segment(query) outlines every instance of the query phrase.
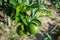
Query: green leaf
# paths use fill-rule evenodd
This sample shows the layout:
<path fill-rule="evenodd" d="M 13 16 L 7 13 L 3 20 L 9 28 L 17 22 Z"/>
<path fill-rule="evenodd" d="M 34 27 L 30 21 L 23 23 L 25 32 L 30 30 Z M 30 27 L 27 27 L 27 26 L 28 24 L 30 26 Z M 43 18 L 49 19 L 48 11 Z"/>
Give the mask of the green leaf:
<path fill-rule="evenodd" d="M 33 20 L 30 21 L 38 26 L 41 26 L 41 22 L 39 20 L 35 19 Z"/>
<path fill-rule="evenodd" d="M 25 3 L 25 4 L 29 6 L 32 2 L 32 0 L 26 0 Z"/>
<path fill-rule="evenodd" d="M 2 0 L 0 0 L 0 6 L 2 6 Z"/>
<path fill-rule="evenodd" d="M 24 24 L 22 24 L 18 26 L 19 28 L 17 29 L 24 31 Z"/>
<path fill-rule="evenodd" d="M 23 1 L 22 0 L 18 0 L 18 4 L 22 3 Z"/>
<path fill-rule="evenodd" d="M 38 17 L 39 18 L 40 17 L 47 16 L 51 16 L 53 12 L 53 10 L 49 9 L 50 10 L 42 9 L 41 9 L 39 14 Z"/>
<path fill-rule="evenodd" d="M 22 12 L 21 11 L 22 9 L 24 5 L 25 4 L 21 3 L 16 7 L 16 13 Z"/>
<path fill-rule="evenodd" d="M 32 9 L 32 8 L 28 6 L 24 6 L 21 11 L 21 12 L 25 12 L 26 14 L 27 11 L 31 11 Z"/>
<path fill-rule="evenodd" d="M 26 12 L 27 11 L 27 7 L 25 6 L 24 6 L 21 11 L 22 12 Z"/>
<path fill-rule="evenodd" d="M 19 17 L 15 17 L 15 23 L 18 24 L 20 22 L 20 18 Z"/>
<path fill-rule="evenodd" d="M 15 22 L 17 25 L 20 21 L 20 13 L 16 13 L 15 18 Z"/>
<path fill-rule="evenodd" d="M 20 16 L 20 17 L 22 21 L 26 26 L 27 24 L 27 17 L 23 15 Z"/>
<path fill-rule="evenodd" d="M 30 15 L 33 20 L 36 16 L 36 12 L 38 11 L 38 8 L 34 8 L 31 13 L 31 15 Z"/>
<path fill-rule="evenodd" d="M 15 21 L 17 23 L 18 23 L 20 19 L 20 15 L 19 11 L 20 13 L 23 6 L 23 3 L 20 3 L 19 7 L 18 5 L 16 9 Z"/>
<path fill-rule="evenodd" d="M 11 4 L 15 7 L 17 6 L 17 1 L 15 0 L 9 0 Z"/>
<path fill-rule="evenodd" d="M 29 0 L 29 3 L 32 4 L 32 0 Z"/>
<path fill-rule="evenodd" d="M 41 17 L 43 17 L 43 12 L 41 11 L 38 16 L 38 18 Z"/>
<path fill-rule="evenodd" d="M 29 0 L 26 0 L 26 4 L 29 5 Z"/>
<path fill-rule="evenodd" d="M 39 8 L 38 1 L 37 3 L 34 3 L 30 6 L 33 8 Z"/>
<path fill-rule="evenodd" d="M 39 4 L 39 6 L 42 6 L 44 4 L 44 0 L 38 0 Z"/>
<path fill-rule="evenodd" d="M 47 33 L 45 33 L 45 37 L 47 37 L 43 40 L 52 40 L 51 36 Z"/>
<path fill-rule="evenodd" d="M 33 8 L 39 8 L 39 5 L 38 0 L 33 0 L 31 4 L 29 5 Z"/>
<path fill-rule="evenodd" d="M 15 20 L 16 24 L 19 23 L 21 11 L 24 5 L 25 4 L 21 3 L 16 7 L 16 11 Z"/>

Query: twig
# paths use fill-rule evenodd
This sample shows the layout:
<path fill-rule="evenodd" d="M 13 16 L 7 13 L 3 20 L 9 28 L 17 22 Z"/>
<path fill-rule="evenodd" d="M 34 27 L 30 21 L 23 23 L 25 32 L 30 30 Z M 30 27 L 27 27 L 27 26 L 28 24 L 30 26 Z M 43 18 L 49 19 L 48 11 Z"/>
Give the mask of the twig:
<path fill-rule="evenodd" d="M 58 25 L 57 23 L 56 26 L 49 32 L 51 33 L 55 30 Z"/>

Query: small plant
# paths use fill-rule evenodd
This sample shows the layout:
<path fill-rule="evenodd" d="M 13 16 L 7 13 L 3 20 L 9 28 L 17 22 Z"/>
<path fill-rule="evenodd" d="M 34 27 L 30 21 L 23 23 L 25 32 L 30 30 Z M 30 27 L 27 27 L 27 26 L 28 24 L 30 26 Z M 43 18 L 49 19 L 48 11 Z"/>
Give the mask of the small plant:
<path fill-rule="evenodd" d="M 39 18 L 40 17 L 47 16 L 48 17 L 52 15 L 53 11 L 54 10 L 48 9 L 50 10 L 45 9 L 41 9 L 39 14 L 38 17 Z"/>
<path fill-rule="evenodd" d="M 40 10 L 40 6 L 41 8 L 44 4 L 44 0 L 7 0 L 7 2 L 3 1 L 5 0 L 0 0 L 0 4 L 2 7 L 5 11 L 8 16 L 13 20 L 14 20 L 16 25 L 20 23 L 21 23 L 20 27 L 19 25 L 17 29 L 19 29 L 17 31 L 20 36 L 21 36 L 28 33 L 30 34 L 34 34 L 33 35 L 38 33 L 39 31 L 39 27 L 37 27 L 41 25 L 41 23 L 36 17 L 36 12 Z M 32 12 L 31 13 L 29 17 L 26 12 L 28 11 Z M 1 4 L 2 4 L 3 5 L 1 5 Z"/>
<path fill-rule="evenodd" d="M 16 17 L 15 15 L 16 19 L 15 17 L 15 22 L 18 23 L 17 19 L 18 17 L 18 19 L 23 26 L 21 26 L 22 28 L 18 31 L 19 35 L 21 35 L 26 34 L 23 32 L 29 32 L 31 34 L 35 34 L 39 32 L 38 26 L 42 25 L 41 24 L 41 22 L 37 19 L 35 13 L 36 15 L 37 9 L 36 7 L 35 10 L 34 8 L 31 12 L 31 15 L 29 17 L 24 11 L 23 13 L 19 11 L 19 13 L 17 11 Z M 21 7 L 21 6 L 20 5 L 20 7 Z M 20 13 L 20 16 L 19 14 Z"/>
<path fill-rule="evenodd" d="M 52 40 L 51 36 L 47 33 L 45 33 L 45 39 L 43 40 Z"/>

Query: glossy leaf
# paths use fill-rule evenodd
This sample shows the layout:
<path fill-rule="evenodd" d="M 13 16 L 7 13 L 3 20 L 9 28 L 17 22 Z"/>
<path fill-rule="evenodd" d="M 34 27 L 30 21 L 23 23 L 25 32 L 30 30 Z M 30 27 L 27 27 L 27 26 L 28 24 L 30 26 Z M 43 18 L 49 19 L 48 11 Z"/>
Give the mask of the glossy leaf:
<path fill-rule="evenodd" d="M 38 8 L 36 8 L 32 10 L 31 14 L 31 18 L 34 19 L 36 17 L 36 13 L 38 10 Z"/>
<path fill-rule="evenodd" d="M 18 4 L 22 3 L 23 1 L 22 0 L 18 0 Z"/>
<path fill-rule="evenodd" d="M 12 5 L 16 7 L 17 3 L 17 1 L 15 0 L 9 0 Z"/>
<path fill-rule="evenodd" d="M 35 19 L 33 20 L 30 21 L 38 26 L 41 26 L 41 22 L 39 20 Z"/>
<path fill-rule="evenodd" d="M 42 6 L 44 4 L 44 0 L 38 0 L 39 4 L 39 6 Z"/>
<path fill-rule="evenodd" d="M 26 0 L 26 4 L 29 5 L 29 0 Z"/>
<path fill-rule="evenodd" d="M 26 0 L 25 3 L 27 6 L 31 5 L 32 4 L 32 0 Z"/>
<path fill-rule="evenodd" d="M 25 4 L 21 3 L 16 7 L 16 13 L 19 13 L 22 9 L 24 5 Z"/>

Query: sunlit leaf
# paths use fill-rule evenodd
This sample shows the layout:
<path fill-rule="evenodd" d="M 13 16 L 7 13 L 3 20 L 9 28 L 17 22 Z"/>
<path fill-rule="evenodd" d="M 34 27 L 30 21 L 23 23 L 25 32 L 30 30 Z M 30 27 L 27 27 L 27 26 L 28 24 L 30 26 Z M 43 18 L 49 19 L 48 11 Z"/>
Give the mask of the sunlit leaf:
<path fill-rule="evenodd" d="M 22 3 L 23 1 L 22 0 L 18 0 L 18 4 Z"/>
<path fill-rule="evenodd" d="M 16 7 L 16 13 L 19 13 L 24 5 L 25 4 L 21 3 Z"/>
<path fill-rule="evenodd" d="M 25 4 L 29 6 L 32 2 L 32 0 L 26 0 L 25 3 Z"/>
<path fill-rule="evenodd" d="M 41 17 L 43 17 L 43 12 L 41 11 L 38 16 L 38 18 Z"/>
<path fill-rule="evenodd" d="M 38 11 L 38 8 L 36 8 L 32 10 L 31 17 L 33 20 L 36 16 L 36 12 Z"/>
<path fill-rule="evenodd" d="M 29 5 L 29 0 L 26 0 L 26 4 Z"/>
<path fill-rule="evenodd" d="M 44 0 L 38 0 L 39 4 L 39 6 L 42 6 L 44 4 Z"/>
<path fill-rule="evenodd" d="M 21 18 L 23 23 L 26 25 L 27 25 L 27 20 L 26 16 L 22 15 L 19 17 Z"/>
<path fill-rule="evenodd" d="M 47 16 L 51 16 L 53 12 L 53 10 L 49 9 L 50 10 L 42 9 L 41 9 L 39 14 L 38 17 L 39 18 L 40 17 Z"/>

